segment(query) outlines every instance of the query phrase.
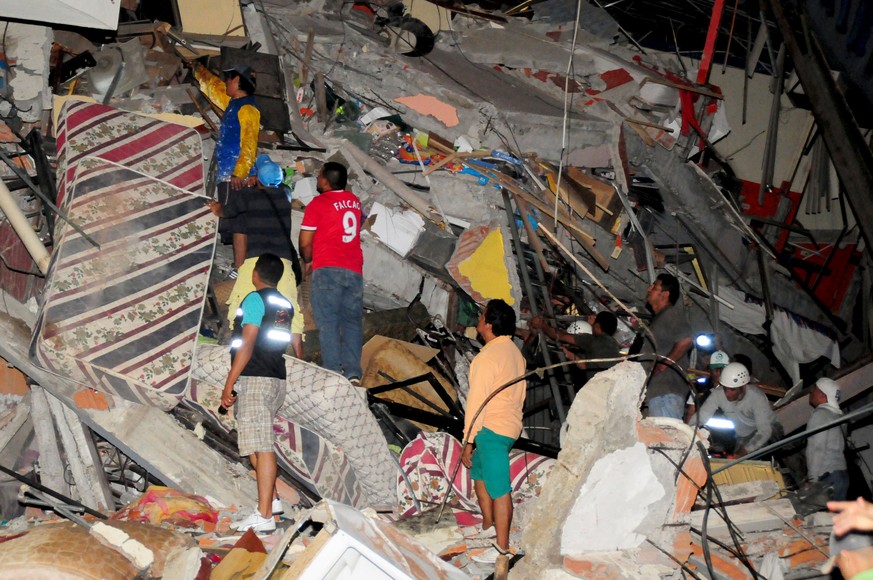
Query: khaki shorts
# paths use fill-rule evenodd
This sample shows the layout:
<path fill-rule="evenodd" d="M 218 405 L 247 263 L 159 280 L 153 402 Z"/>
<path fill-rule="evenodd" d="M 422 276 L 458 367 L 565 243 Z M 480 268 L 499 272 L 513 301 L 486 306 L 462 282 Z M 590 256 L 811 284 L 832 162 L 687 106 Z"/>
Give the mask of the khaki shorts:
<path fill-rule="evenodd" d="M 243 456 L 249 456 L 256 452 L 266 452 L 273 451 L 274 436 L 273 425 L 275 415 L 284 402 L 286 381 L 282 379 L 266 377 L 254 377 L 244 376 L 239 378 L 237 385 L 238 396 L 235 405 L 235 415 L 237 423 L 239 454 Z"/>

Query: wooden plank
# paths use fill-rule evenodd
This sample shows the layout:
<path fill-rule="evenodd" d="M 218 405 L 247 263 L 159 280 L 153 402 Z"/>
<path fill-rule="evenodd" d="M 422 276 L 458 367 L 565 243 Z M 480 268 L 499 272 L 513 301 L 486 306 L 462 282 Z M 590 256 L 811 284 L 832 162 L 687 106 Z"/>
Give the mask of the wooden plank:
<path fill-rule="evenodd" d="M 328 110 L 326 100 L 326 94 L 324 82 L 324 77 L 322 71 L 317 71 L 315 77 L 315 90 L 317 114 L 319 122 L 326 123 L 330 113 Z"/>
<path fill-rule="evenodd" d="M 565 228 L 570 236 L 582 246 L 593 260 L 605 271 L 609 269 L 609 264 L 605 256 L 595 248 L 593 238 L 575 225 L 573 219 L 568 212 L 559 207 L 558 214 L 558 220 Z M 544 202 L 518 186 L 513 179 L 499 172 L 489 169 L 485 174 L 497 180 L 502 186 L 532 205 L 550 218 L 555 219 L 554 210 Z"/>

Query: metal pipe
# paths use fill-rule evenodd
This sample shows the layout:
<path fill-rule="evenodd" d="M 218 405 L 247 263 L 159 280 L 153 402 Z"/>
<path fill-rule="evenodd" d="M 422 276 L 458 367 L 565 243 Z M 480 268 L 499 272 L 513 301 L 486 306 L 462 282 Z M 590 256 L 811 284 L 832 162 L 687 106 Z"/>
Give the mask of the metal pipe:
<path fill-rule="evenodd" d="M 0 208 L 30 254 L 42 274 L 47 274 L 50 258 L 49 254 L 23 213 L 16 200 L 11 194 L 5 183 L 0 180 Z"/>

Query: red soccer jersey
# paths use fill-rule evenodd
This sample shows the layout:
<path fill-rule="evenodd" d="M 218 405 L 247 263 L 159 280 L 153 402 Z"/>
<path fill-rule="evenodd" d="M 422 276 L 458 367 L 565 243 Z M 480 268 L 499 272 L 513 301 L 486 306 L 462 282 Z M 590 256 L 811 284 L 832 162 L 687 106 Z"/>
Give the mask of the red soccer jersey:
<path fill-rule="evenodd" d="M 315 232 L 312 245 L 312 270 L 327 267 L 335 267 L 347 269 L 362 274 L 363 256 L 360 242 L 361 212 L 361 203 L 357 196 L 347 190 L 334 190 L 319 194 L 306 206 L 301 228 Z"/>

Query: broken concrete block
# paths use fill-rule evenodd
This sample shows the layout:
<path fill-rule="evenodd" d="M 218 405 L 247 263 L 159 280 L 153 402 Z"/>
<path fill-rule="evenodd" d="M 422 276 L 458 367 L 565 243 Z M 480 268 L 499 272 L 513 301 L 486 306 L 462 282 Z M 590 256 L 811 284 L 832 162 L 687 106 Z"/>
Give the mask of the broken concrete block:
<path fill-rule="evenodd" d="M 391 249 L 402 257 L 406 257 L 417 241 L 424 228 L 424 219 L 416 212 L 409 210 L 399 211 L 388 208 L 377 202 L 371 207 L 368 216 L 375 216 L 375 221 L 370 227 L 370 232 Z"/>
<path fill-rule="evenodd" d="M 639 408 L 646 373 L 639 364 L 625 362 L 595 375 L 577 395 L 568 413 L 566 438 L 555 467 L 544 485 L 539 500 L 533 509 L 522 539 L 522 547 L 527 555 L 515 568 L 522 577 L 537 577 L 541 570 L 559 566 L 557 555 L 561 553 L 563 527 L 556 526 L 554 522 L 565 522 L 590 472 L 600 458 L 620 449 L 626 449 L 636 444 L 636 424 L 640 417 Z M 595 530 L 588 530 L 586 534 L 594 534 Z"/>
<path fill-rule="evenodd" d="M 646 446 L 641 443 L 637 443 L 630 447 L 615 451 L 598 459 L 576 497 L 576 501 L 564 523 L 561 538 L 561 553 L 565 555 L 576 555 L 588 552 L 624 550 L 639 546 L 646 538 L 637 531 L 639 526 L 648 513 L 649 506 L 663 497 L 667 493 L 653 472 Z"/>
<path fill-rule="evenodd" d="M 718 489 L 721 496 L 722 504 L 727 505 L 743 503 L 760 502 L 771 499 L 778 495 L 780 491 L 779 484 L 772 480 L 755 480 L 743 483 L 719 485 Z M 713 497 L 713 505 L 719 505 L 715 497 Z"/>
<path fill-rule="evenodd" d="M 751 504 L 743 504 L 726 507 L 729 518 L 741 532 L 754 532 L 770 530 L 781 530 L 785 525 L 785 520 L 789 521 L 796 516 L 796 511 L 788 499 L 780 499 Z M 712 510 L 710 510 L 707 526 L 707 533 L 714 535 L 723 535 L 728 534 L 728 529 L 723 519 Z M 701 530 L 705 510 L 699 510 L 690 513 L 690 522 L 693 527 Z"/>
<path fill-rule="evenodd" d="M 19 23 L 7 23 L 4 35 L 7 53 L 5 57 L 16 62 L 14 78 L 9 81 L 18 115 L 23 122 L 32 123 L 40 120 L 43 112 L 51 107 L 51 91 L 48 85 L 51 47 L 53 36 L 52 28 Z"/>

